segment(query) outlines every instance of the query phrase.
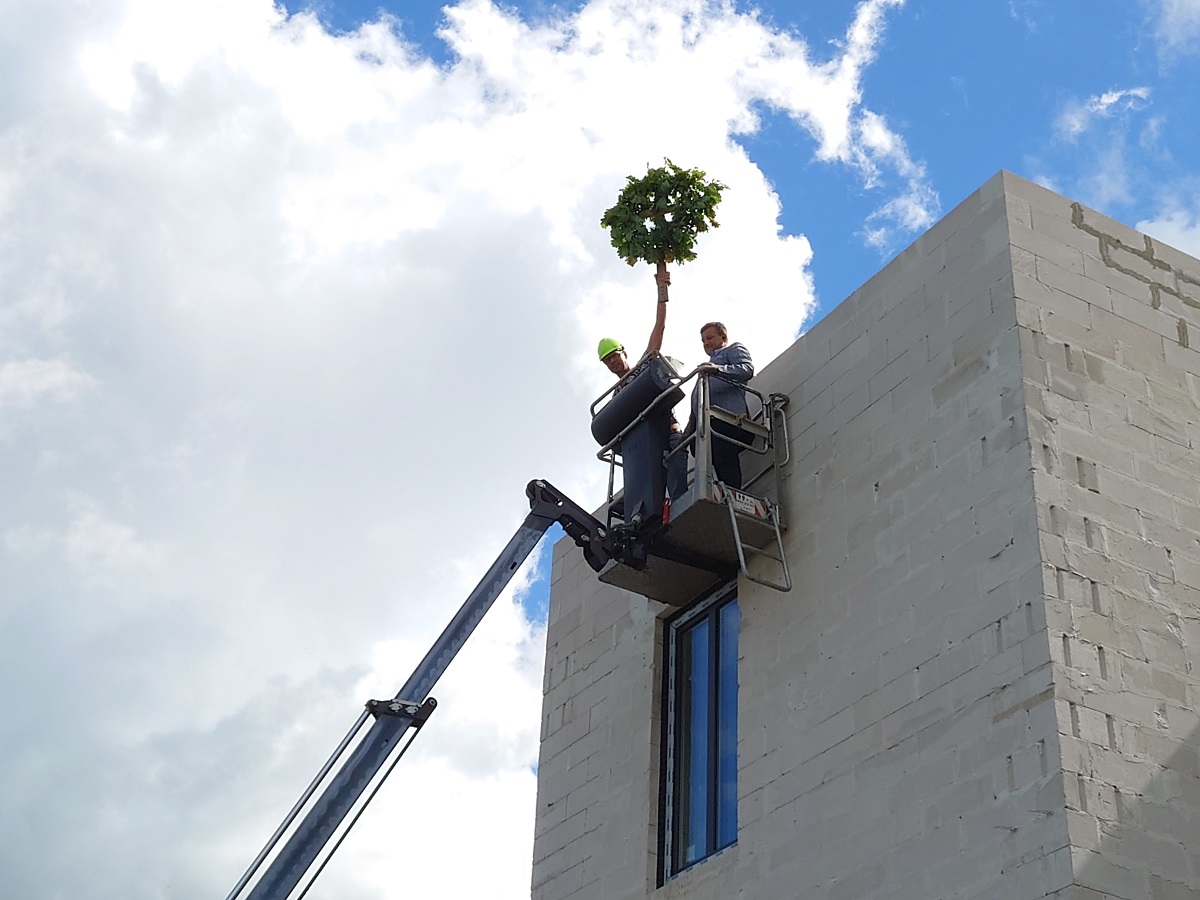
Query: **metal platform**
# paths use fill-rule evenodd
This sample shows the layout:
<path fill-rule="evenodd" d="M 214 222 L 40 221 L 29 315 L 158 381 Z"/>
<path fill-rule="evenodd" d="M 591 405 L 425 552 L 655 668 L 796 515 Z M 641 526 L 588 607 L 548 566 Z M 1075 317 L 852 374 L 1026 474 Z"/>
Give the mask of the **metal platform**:
<path fill-rule="evenodd" d="M 787 463 L 786 394 L 763 395 L 747 385 L 739 385 L 757 412 L 737 414 L 710 404 L 709 377 L 728 381 L 722 374 L 698 369 L 681 378 L 672 362 L 658 356 L 647 361 L 645 371 L 611 403 L 620 387 L 613 386 L 592 405 L 593 435 L 602 445 L 597 457 L 610 465 L 606 529 L 615 534 L 624 531 L 637 549 L 607 564 L 598 574 L 601 581 L 674 606 L 686 605 L 743 573 L 750 580 L 783 592 L 792 588 L 783 548 L 781 511 L 777 505 L 782 467 Z M 652 417 L 684 396 L 680 386 L 693 379 L 697 380 L 695 430 L 667 452 L 667 418 L 661 419 L 658 449 L 650 442 L 636 442 L 630 437 Z M 745 485 L 756 492 L 765 488 L 776 500 L 745 490 L 734 490 L 717 481 L 712 463 L 712 440 L 728 440 L 749 455 L 766 457 L 767 465 Z M 665 454 L 668 469 L 672 458 L 693 459 L 689 488 L 670 503 L 667 514 L 663 516 L 663 463 L 656 455 Z M 722 422 L 738 429 L 744 440 L 714 433 L 713 422 Z M 760 555 L 774 561 L 776 568 L 765 565 L 749 567 L 749 561 Z M 616 471 L 623 471 L 624 489 L 616 491 Z"/>
<path fill-rule="evenodd" d="M 714 573 L 694 566 L 655 556 L 650 556 L 644 569 L 635 569 L 614 561 L 609 563 L 598 575 L 600 581 L 673 606 L 683 606 L 700 596 L 728 581 L 731 575 Z"/>
<path fill-rule="evenodd" d="M 646 566 L 640 570 L 617 562 L 609 563 L 597 576 L 602 582 L 623 588 L 673 606 L 682 606 L 735 577 L 742 563 L 738 544 L 764 550 L 777 544 L 777 534 L 767 500 L 744 492 L 727 489 L 718 483 L 701 481 L 673 503 L 666 528 L 648 544 Z M 737 509 L 737 532 L 730 514 L 730 505 Z"/>

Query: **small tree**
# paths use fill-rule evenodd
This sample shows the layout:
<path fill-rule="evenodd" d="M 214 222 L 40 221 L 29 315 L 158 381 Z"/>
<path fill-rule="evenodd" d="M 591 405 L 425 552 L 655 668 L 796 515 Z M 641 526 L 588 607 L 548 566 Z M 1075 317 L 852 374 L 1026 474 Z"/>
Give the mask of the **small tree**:
<path fill-rule="evenodd" d="M 698 169 L 684 170 L 666 158 L 664 167 L 649 168 L 644 178 L 628 177 L 615 205 L 606 211 L 601 220 L 602 227 L 609 229 L 612 246 L 628 265 L 633 266 L 640 260 L 655 265 L 659 300 L 667 300 L 667 263 L 682 263 L 696 259 L 695 244 L 698 233 L 720 226 L 713 215 L 726 185 L 706 180 L 704 172 Z"/>

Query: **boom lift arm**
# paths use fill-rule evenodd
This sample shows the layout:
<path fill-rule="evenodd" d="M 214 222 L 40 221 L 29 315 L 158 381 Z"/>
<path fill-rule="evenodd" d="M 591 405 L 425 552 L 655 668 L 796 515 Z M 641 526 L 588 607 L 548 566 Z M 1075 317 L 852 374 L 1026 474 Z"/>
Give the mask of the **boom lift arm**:
<path fill-rule="evenodd" d="M 392 701 L 369 701 L 367 710 L 376 717 L 368 732 L 331 780 L 250 893 L 247 900 L 286 900 L 313 865 L 320 853 L 411 726 L 419 728 L 435 703 L 428 694 L 500 593 L 549 528 L 557 521 L 581 549 L 589 565 L 597 572 L 614 559 L 629 552 L 628 539 L 609 535 L 605 526 L 547 482 L 534 479 L 525 489 L 531 508 L 523 523 Z M 233 900 L 243 891 L 290 820 L 283 825 L 227 898 Z"/>

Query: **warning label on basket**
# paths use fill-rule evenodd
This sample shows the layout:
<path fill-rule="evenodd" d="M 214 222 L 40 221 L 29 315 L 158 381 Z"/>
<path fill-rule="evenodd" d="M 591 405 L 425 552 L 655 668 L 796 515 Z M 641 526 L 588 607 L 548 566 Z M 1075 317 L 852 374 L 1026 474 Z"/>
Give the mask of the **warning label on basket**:
<path fill-rule="evenodd" d="M 757 516 L 761 515 L 755 498 L 738 490 L 730 488 L 725 488 L 731 500 L 733 507 L 736 512 L 748 515 Z"/>

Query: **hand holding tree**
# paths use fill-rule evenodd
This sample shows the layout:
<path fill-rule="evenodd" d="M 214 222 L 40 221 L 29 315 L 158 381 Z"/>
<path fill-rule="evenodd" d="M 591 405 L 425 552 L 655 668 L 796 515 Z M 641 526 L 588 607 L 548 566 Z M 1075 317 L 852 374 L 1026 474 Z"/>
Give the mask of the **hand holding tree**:
<path fill-rule="evenodd" d="M 704 172 L 698 169 L 684 170 L 666 158 L 664 167 L 649 168 L 644 178 L 629 177 L 614 206 L 604 213 L 600 224 L 609 230 L 612 245 L 630 267 L 642 260 L 655 265 L 659 300 L 666 303 L 670 277 L 666 267 L 668 263 L 682 263 L 696 259 L 695 245 L 697 234 L 719 226 L 714 214 L 726 185 L 707 180 Z"/>

